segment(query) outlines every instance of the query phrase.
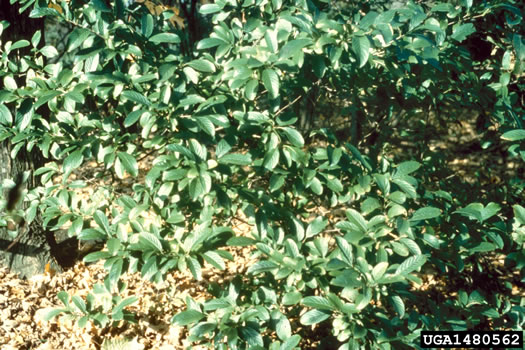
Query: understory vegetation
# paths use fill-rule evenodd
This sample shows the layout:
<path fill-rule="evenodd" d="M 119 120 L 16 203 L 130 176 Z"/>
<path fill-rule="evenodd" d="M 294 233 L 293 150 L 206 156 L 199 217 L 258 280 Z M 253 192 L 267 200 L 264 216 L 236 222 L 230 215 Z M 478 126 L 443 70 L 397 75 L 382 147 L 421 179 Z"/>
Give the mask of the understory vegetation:
<path fill-rule="evenodd" d="M 161 282 L 171 270 L 191 271 L 194 280 L 201 280 L 204 265 L 221 271 L 238 247 L 249 250 L 254 263 L 222 284 L 209 284 L 210 300 L 198 301 L 188 298 L 186 310 L 172 315 L 172 323 L 187 327 L 187 336 L 194 345 L 222 349 L 289 349 L 320 346 L 329 349 L 418 349 L 421 330 L 522 330 L 525 324 L 525 140 L 523 4 L 513 1 L 451 1 L 219 0 L 212 2 L 90 1 L 19 0 L 23 10 L 60 28 L 60 37 L 37 31 L 30 40 L 0 41 L 0 139 L 11 143 L 13 160 L 22 149 L 45 158 L 45 165 L 24 175 L 38 177 L 38 186 L 24 190 L 21 203 L 11 211 L 5 198 L 0 224 L 6 226 L 16 216 L 52 231 L 65 229 L 70 237 L 104 243 L 104 248 L 84 256 L 85 263 L 103 260 L 107 276 L 86 298 L 62 292 L 58 295 L 64 306 L 48 312 L 48 318 L 73 315 L 81 328 L 89 322 L 100 328 L 122 320 L 133 322 L 136 317 L 128 308 L 139 296 L 122 298 L 124 275 L 139 272 L 146 281 Z M 467 129 L 471 137 L 451 143 L 438 138 L 435 132 Z M 231 221 L 239 219 L 253 227 L 247 235 L 235 231 Z M 79 191 L 101 181 L 90 198 L 79 198 Z M 451 159 L 467 159 L 471 170 L 464 174 Z M 97 165 L 89 177 L 77 175 L 88 163 Z M 440 281 L 437 288 L 424 287 L 429 275 Z M 1 184 L 4 191 L 19 184 L 15 178 Z M 0 32 L 16 23 L 0 22 Z"/>

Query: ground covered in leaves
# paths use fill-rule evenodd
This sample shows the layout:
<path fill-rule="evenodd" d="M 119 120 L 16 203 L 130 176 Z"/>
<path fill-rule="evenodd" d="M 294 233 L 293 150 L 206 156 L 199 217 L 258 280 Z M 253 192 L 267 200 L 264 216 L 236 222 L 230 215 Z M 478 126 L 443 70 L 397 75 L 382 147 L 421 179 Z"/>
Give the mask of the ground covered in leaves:
<path fill-rule="evenodd" d="M 235 257 L 235 261 L 226 261 L 226 269 L 222 272 L 205 265 L 202 281 L 195 281 L 189 272 L 185 274 L 177 271 L 167 275 L 163 283 L 155 284 L 142 280 L 139 273 L 129 276 L 123 276 L 123 281 L 128 284 L 123 298 L 134 295 L 139 297 L 139 301 L 127 308 L 136 314 L 138 323 L 134 324 L 124 322 L 102 328 L 96 327 L 89 322 L 85 328 L 79 328 L 74 320 L 59 316 L 45 322 L 44 317 L 50 308 L 58 308 L 63 306 L 56 294 L 61 291 L 65 291 L 72 295 L 86 296 L 96 283 L 102 283 L 106 274 L 102 262 L 86 265 L 80 262 L 64 273 L 56 273 L 49 269 L 42 275 L 35 276 L 28 280 L 22 280 L 5 269 L 0 269 L 0 349 L 5 350 L 97 350 L 101 349 L 122 350 L 139 350 L 146 349 L 167 350 L 188 348 L 185 330 L 170 323 L 170 318 L 186 308 L 185 299 L 189 296 L 199 302 L 211 297 L 207 292 L 208 283 L 224 284 L 232 275 L 243 274 L 250 264 L 249 253 L 246 249 L 230 250 Z M 245 231 L 250 228 L 245 224 L 238 222 L 237 231 Z M 122 344 L 113 347 L 103 346 L 104 342 L 110 343 L 117 344 L 120 339 Z"/>
<path fill-rule="evenodd" d="M 140 298 L 127 309 L 137 314 L 137 324 L 123 323 L 109 325 L 103 328 L 94 327 L 89 321 L 85 328 L 79 328 L 74 321 L 65 317 L 57 317 L 48 322 L 42 319 L 49 309 L 63 306 L 57 296 L 58 292 L 65 291 L 72 295 L 86 296 L 96 283 L 102 283 L 106 273 L 101 263 L 86 265 L 80 261 L 63 273 L 56 273 L 48 268 L 44 275 L 35 276 L 28 280 L 21 280 L 5 269 L 0 269 L 0 349 L 5 350 L 26 350 L 124 349 L 134 350 L 149 349 L 165 350 L 191 348 L 187 342 L 185 329 L 171 324 L 170 317 L 185 309 L 185 300 L 188 295 L 199 302 L 210 297 L 207 291 L 209 283 L 215 282 L 221 285 L 238 274 L 243 274 L 252 262 L 249 249 L 230 250 L 235 257 L 234 261 L 227 261 L 227 269 L 219 272 L 209 266 L 203 269 L 203 281 L 195 281 L 190 273 L 172 272 L 163 283 L 156 285 L 141 279 L 139 274 L 123 277 L 128 286 L 123 297 L 134 295 Z M 453 173 L 445 176 L 459 178 L 471 184 L 481 180 L 477 187 L 484 194 L 490 192 L 490 187 L 497 186 L 516 174 L 518 165 L 506 160 L 498 147 L 483 149 L 483 141 L 473 128 L 475 120 L 463 116 L 454 126 L 445 128 L 428 124 L 422 140 L 392 142 L 393 153 L 403 158 L 418 158 L 417 143 L 426 142 L 428 148 L 437 153 L 441 152 L 444 160 Z M 448 277 L 433 271 L 422 271 L 423 285 L 414 286 L 414 291 L 425 293 L 436 302 L 444 297 L 454 297 L 461 281 L 449 281 Z M 525 289 L 517 272 L 506 268 L 502 257 L 495 256 L 493 261 L 488 263 L 492 275 L 489 280 L 510 282 L 513 288 L 507 292 L 516 295 L 523 294 Z M 236 234 L 249 235 L 251 228 L 245 221 L 233 219 Z M 115 347 L 106 347 L 110 338 Z M 310 341 L 306 340 L 305 347 L 313 347 Z M 141 174 L 146 171 L 141 163 Z M 476 285 L 480 280 L 470 281 Z"/>

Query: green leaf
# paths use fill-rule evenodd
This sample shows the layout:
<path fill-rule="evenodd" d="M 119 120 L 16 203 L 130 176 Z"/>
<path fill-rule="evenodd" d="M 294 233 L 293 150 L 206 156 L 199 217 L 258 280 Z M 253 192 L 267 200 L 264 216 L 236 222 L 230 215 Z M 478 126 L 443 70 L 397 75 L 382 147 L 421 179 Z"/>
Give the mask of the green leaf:
<path fill-rule="evenodd" d="M 291 57 L 296 57 L 296 55 L 300 53 L 304 47 L 312 43 L 311 39 L 295 39 L 290 41 L 289 41 L 283 46 L 279 52 L 279 60 L 283 60 L 287 59 Z"/>
<path fill-rule="evenodd" d="M 388 262 L 380 262 L 373 268 L 371 274 L 374 280 L 377 281 L 381 279 L 385 273 L 389 265 Z"/>
<path fill-rule="evenodd" d="M 271 98 L 275 98 L 280 95 L 279 94 L 279 79 L 278 75 L 276 71 L 272 69 L 265 69 L 262 74 L 262 78 L 263 84 L 269 93 L 269 94 Z"/>
<path fill-rule="evenodd" d="M 517 130 L 512 130 L 504 133 L 501 137 L 502 139 L 510 141 L 517 141 L 524 140 L 525 138 L 525 129 L 515 129 Z"/>
<path fill-rule="evenodd" d="M 404 317 L 405 313 L 405 305 L 401 297 L 396 295 L 391 297 L 392 303 L 396 312 L 398 313 L 400 319 L 402 319 Z"/>
<path fill-rule="evenodd" d="M 405 275 L 417 269 L 426 263 L 426 256 L 424 255 L 415 255 L 417 256 L 412 256 L 408 258 L 401 264 L 398 267 L 395 274 L 398 275 Z"/>
<path fill-rule="evenodd" d="M 118 258 L 111 266 L 110 270 L 107 276 L 107 277 L 108 282 L 112 289 L 113 288 L 117 285 L 118 280 L 119 280 L 122 273 L 123 264 L 123 260 L 122 258 Z"/>
<path fill-rule="evenodd" d="M 108 253 L 110 252 L 104 251 L 96 251 L 98 252 L 94 252 L 90 253 L 83 258 L 83 261 L 86 263 L 95 262 L 102 259 L 106 259 L 112 256 Z"/>
<path fill-rule="evenodd" d="M 135 91 L 131 90 L 124 90 L 121 94 L 120 96 L 122 96 L 129 100 L 148 106 L 152 105 L 151 104 L 151 103 L 146 97 L 139 93 Z"/>
<path fill-rule="evenodd" d="M 141 29 L 142 33 L 146 38 L 150 37 L 153 31 L 154 24 L 154 20 L 152 15 L 148 13 L 149 14 L 144 14 L 141 19 Z"/>
<path fill-rule="evenodd" d="M 69 294 L 65 291 L 60 291 L 57 295 L 58 299 L 65 305 L 63 306 L 69 307 Z"/>
<path fill-rule="evenodd" d="M 279 149 L 275 148 L 273 148 L 266 154 L 264 158 L 263 165 L 267 170 L 272 171 L 279 162 L 279 153 L 280 155 Z"/>
<path fill-rule="evenodd" d="M 256 241 L 250 238 L 241 236 L 239 237 L 233 237 L 227 240 L 226 244 L 229 246 L 248 246 L 255 245 Z"/>
<path fill-rule="evenodd" d="M 134 177 L 138 176 L 138 164 L 135 158 L 131 155 L 127 153 L 123 152 L 117 152 L 117 155 L 125 169 L 128 173 Z"/>
<path fill-rule="evenodd" d="M 200 6 L 199 11 L 200 13 L 205 15 L 210 14 L 216 13 L 220 11 L 221 11 L 221 7 L 217 4 L 205 4 Z"/>
<path fill-rule="evenodd" d="M 282 129 L 285 134 L 290 142 L 295 146 L 300 148 L 304 146 L 304 139 L 301 134 L 302 133 L 298 132 L 295 128 L 287 127 L 282 128 Z"/>
<path fill-rule="evenodd" d="M 473 24 L 471 23 L 465 23 L 467 24 L 462 24 L 454 27 L 453 32 L 451 36 L 451 38 L 459 42 L 461 42 L 465 40 L 468 36 L 476 31 Z"/>
<path fill-rule="evenodd" d="M 426 220 L 438 217 L 441 215 L 441 211 L 437 208 L 431 207 L 425 207 L 417 210 L 416 211 L 409 220 L 410 221 L 419 221 Z"/>
<path fill-rule="evenodd" d="M 113 307 L 112 313 L 113 315 L 123 310 L 125 307 L 130 305 L 134 303 L 139 300 L 139 298 L 135 296 L 131 296 L 122 300 L 114 309 Z"/>
<path fill-rule="evenodd" d="M 13 120 L 12 114 L 11 113 L 9 109 L 4 104 L 0 104 L 0 124 L 2 124 L 8 126 L 12 124 Z"/>
<path fill-rule="evenodd" d="M 218 159 L 218 163 L 231 164 L 243 166 L 250 165 L 252 162 L 251 155 L 249 154 L 231 153 L 223 156 Z"/>
<path fill-rule="evenodd" d="M 56 56 L 58 56 L 58 52 L 56 48 L 52 46 L 48 45 L 39 50 L 42 54 L 48 58 L 52 58 Z"/>
<path fill-rule="evenodd" d="M 194 278 L 198 281 L 202 280 L 202 271 L 201 266 L 197 259 L 190 257 L 186 260 L 188 261 L 188 266 Z"/>
<path fill-rule="evenodd" d="M 354 262 L 353 261 L 353 257 L 352 248 L 348 242 L 343 238 L 338 236 L 335 237 L 337 245 L 339 248 L 342 254 L 342 256 L 345 261 L 348 265 L 353 266 Z"/>
<path fill-rule="evenodd" d="M 265 37 L 265 41 L 267 46 L 272 53 L 276 53 L 278 50 L 277 30 L 275 30 L 267 29 L 264 36 Z"/>
<path fill-rule="evenodd" d="M 287 340 L 291 335 L 291 326 L 289 321 L 286 317 L 282 316 L 276 323 L 276 332 L 278 337 L 283 341 Z"/>
<path fill-rule="evenodd" d="M 396 175 L 407 175 L 417 170 L 421 167 L 421 164 L 415 161 L 407 161 L 399 164 L 396 168 Z"/>
<path fill-rule="evenodd" d="M 256 275 L 264 272 L 271 271 L 279 267 L 276 263 L 269 261 L 265 260 L 261 260 L 252 265 L 247 269 L 247 273 L 250 274 Z"/>
<path fill-rule="evenodd" d="M 323 297 L 319 296 L 310 296 L 303 298 L 304 299 L 300 302 L 305 306 L 317 309 L 324 310 L 335 310 L 336 308 L 329 300 Z"/>
<path fill-rule="evenodd" d="M 10 75 L 6 75 L 4 78 L 4 86 L 9 90 L 16 90 L 18 87 L 16 82 L 14 78 Z"/>
<path fill-rule="evenodd" d="M 520 225 L 525 225 L 525 208 L 517 204 L 513 206 L 513 210 L 515 218 Z"/>
<path fill-rule="evenodd" d="M 264 343 L 263 339 L 260 333 L 255 329 L 251 327 L 247 326 L 240 328 L 240 334 L 243 339 L 252 347 L 263 347 Z"/>
<path fill-rule="evenodd" d="M 314 309 L 307 312 L 303 315 L 302 315 L 300 319 L 300 323 L 307 326 L 317 324 L 327 319 L 331 316 L 331 312 L 323 310 L 320 310 Z"/>
<path fill-rule="evenodd" d="M 225 270 L 226 266 L 223 260 L 220 255 L 215 252 L 211 251 L 210 251 L 203 253 L 202 256 L 205 260 L 213 266 L 221 270 Z"/>
<path fill-rule="evenodd" d="M 87 313 L 86 306 L 86 305 L 83 299 L 79 296 L 76 295 L 72 297 L 72 301 L 75 305 L 81 312 L 85 314 Z"/>
<path fill-rule="evenodd" d="M 163 249 L 161 241 L 153 234 L 148 232 L 141 232 L 139 238 L 139 242 L 140 242 L 146 246 L 156 250 L 161 253 Z"/>
<path fill-rule="evenodd" d="M 84 157 L 82 153 L 82 150 L 77 150 L 72 153 L 68 155 L 68 156 L 64 161 L 63 166 L 63 170 L 64 174 L 68 174 L 73 170 L 77 168 L 82 164 Z"/>
<path fill-rule="evenodd" d="M 315 236 L 324 230 L 328 223 L 328 221 L 319 216 L 319 217 L 315 218 L 308 226 L 306 230 L 306 237 L 311 237 Z"/>
<path fill-rule="evenodd" d="M 359 68 L 363 67 L 366 63 L 368 59 L 369 55 L 370 45 L 369 39 L 365 36 L 357 36 L 353 38 L 352 43 L 352 48 L 358 59 L 359 67 Z"/>
<path fill-rule="evenodd" d="M 366 233 L 368 229 L 368 225 L 366 221 L 362 215 L 360 213 L 353 209 L 347 209 L 346 211 L 346 215 L 349 221 L 355 225 L 361 232 Z"/>
<path fill-rule="evenodd" d="M 65 309 L 47 308 L 46 307 L 45 312 L 46 312 L 44 317 L 43 318 L 44 321 L 49 321 L 58 315 L 65 312 L 66 311 Z"/>
<path fill-rule="evenodd" d="M 205 317 L 206 315 L 196 310 L 187 310 L 182 312 L 181 312 L 174 316 L 171 321 L 173 323 L 180 326 L 185 326 L 199 321 Z"/>
<path fill-rule="evenodd" d="M 149 41 L 156 43 L 172 43 L 176 44 L 181 42 L 180 38 L 177 34 L 171 33 L 159 33 L 149 38 Z"/>
<path fill-rule="evenodd" d="M 195 60 L 188 63 L 188 65 L 198 71 L 210 73 L 212 73 L 216 71 L 215 65 L 211 62 L 207 60 L 203 59 L 198 59 L 200 60 Z"/>
<path fill-rule="evenodd" d="M 397 185 L 398 185 L 403 192 L 408 196 L 412 198 L 416 198 L 417 197 L 417 193 L 415 187 L 406 181 L 401 179 L 393 179 L 392 181 Z"/>
<path fill-rule="evenodd" d="M 250 79 L 252 80 L 249 80 L 245 87 L 244 92 L 245 96 L 248 100 L 252 101 L 256 98 L 258 89 L 259 81 L 254 79 Z"/>
<path fill-rule="evenodd" d="M 296 348 L 296 347 L 299 343 L 301 339 L 302 338 L 298 335 L 293 335 L 290 337 L 285 341 L 283 343 L 279 349 L 280 350 L 292 350 Z"/>
<path fill-rule="evenodd" d="M 206 38 L 199 41 L 197 45 L 197 50 L 203 50 L 222 45 L 227 44 L 229 44 L 227 42 L 219 38 Z"/>
<path fill-rule="evenodd" d="M 299 292 L 288 292 L 284 294 L 282 300 L 283 305 L 288 305 L 286 306 L 292 305 L 296 305 L 302 298 L 302 294 Z"/>
<path fill-rule="evenodd" d="M 484 252 L 493 251 L 497 249 L 496 245 L 492 243 L 488 242 L 481 242 L 481 243 L 473 247 L 468 249 L 470 253 Z"/>

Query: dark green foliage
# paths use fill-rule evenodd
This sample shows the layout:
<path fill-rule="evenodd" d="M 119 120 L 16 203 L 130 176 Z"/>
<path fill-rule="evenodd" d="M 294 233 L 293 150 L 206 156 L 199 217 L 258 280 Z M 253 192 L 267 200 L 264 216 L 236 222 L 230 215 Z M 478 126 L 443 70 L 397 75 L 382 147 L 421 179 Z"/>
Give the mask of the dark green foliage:
<path fill-rule="evenodd" d="M 481 116 L 478 128 L 485 138 L 478 148 L 501 147 L 512 161 L 525 162 L 522 84 L 525 49 L 520 30 L 522 11 L 510 2 L 395 3 L 375 1 L 362 8 L 354 2 L 314 1 L 218 1 L 200 6 L 200 14 L 210 20 L 209 35 L 196 43 L 193 50 L 182 49 L 181 31 L 169 21 L 169 11 L 154 17 L 144 5 L 117 2 L 114 6 L 102 1 L 61 3 L 61 11 L 34 4 L 32 17 L 56 16 L 74 26 L 65 52 L 59 53 L 51 44 L 38 49 L 35 43 L 29 55 L 17 58 L 13 53 L 27 43 L 2 43 L 0 107 L 0 135 L 14 144 L 13 158 L 20 147 L 38 148 L 50 163 L 35 172 L 42 176 L 39 188 L 32 189 L 25 200 L 33 200 L 48 227 L 55 230 L 71 222 L 69 235 L 106 241 L 106 250 L 86 255 L 85 261 L 105 260 L 106 282 L 85 300 L 62 293 L 63 312 L 78 314 L 80 326 L 90 319 L 103 326 L 111 320 L 132 319 L 124 308 L 136 300 L 119 298 L 121 274 L 140 271 L 144 278 L 159 283 L 171 269 L 189 270 L 200 281 L 204 263 L 221 270 L 233 257 L 224 246 L 252 246 L 257 261 L 223 288 L 210 287 L 215 298 L 199 304 L 188 297 L 187 310 L 173 316 L 172 322 L 188 327 L 191 341 L 219 348 L 294 349 L 316 324 L 321 344 L 341 349 L 417 347 L 420 330 L 451 329 L 522 329 L 525 321 L 523 298 L 512 293 L 512 283 L 502 278 L 489 285 L 484 282 L 494 271 L 491 260 L 503 256 L 508 271 L 515 271 L 523 283 L 525 212 L 523 205 L 523 178 L 517 174 L 500 188 L 498 200 L 480 196 L 463 182 L 450 182 L 444 159 L 427 145 L 429 116 L 445 127 L 456 122 L 454 111 L 470 110 Z M 118 183 L 132 177 L 132 193 L 115 186 L 101 186 L 89 199 L 80 202 L 75 189 L 87 187 L 87 181 L 70 177 L 92 160 L 99 165 L 98 178 Z M 448 278 L 449 289 L 435 301 L 420 287 L 429 271 Z M 418 151 L 410 157 L 389 152 L 393 133 L 412 141 Z M 230 224 L 241 212 L 254 227 L 250 237 L 237 237 Z M 491 55 L 477 51 L 480 33 L 492 41 Z M 44 67 L 42 56 L 59 58 Z M 48 117 L 39 112 L 44 104 L 52 111 Z M 109 297 L 109 301 L 100 306 L 94 300 Z M 18 83 L 13 78 L 22 74 L 26 80 Z M 61 174 L 61 184 L 50 180 Z M 138 168 L 145 159 L 148 169 Z"/>

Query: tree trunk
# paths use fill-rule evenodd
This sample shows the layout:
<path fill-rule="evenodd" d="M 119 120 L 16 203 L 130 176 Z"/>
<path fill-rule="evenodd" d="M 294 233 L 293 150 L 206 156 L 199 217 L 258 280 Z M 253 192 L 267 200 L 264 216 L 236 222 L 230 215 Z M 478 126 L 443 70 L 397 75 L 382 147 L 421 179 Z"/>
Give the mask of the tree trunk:
<path fill-rule="evenodd" d="M 41 222 L 38 216 L 31 224 L 26 225 L 23 218 L 16 220 L 8 219 L 8 227 L 0 227 L 0 266 L 8 267 L 12 272 L 18 273 L 21 278 L 26 278 L 39 273 L 43 273 L 47 264 L 55 270 L 61 270 L 53 257 L 52 251 L 57 251 L 54 233 L 42 229 Z M 7 179 L 14 179 L 20 186 L 24 171 L 33 171 L 43 165 L 44 161 L 38 149 L 34 147 L 32 152 L 27 152 L 23 146 L 13 160 L 11 156 L 12 145 L 9 140 L 5 140 L 0 143 L 0 164 L 2 164 L 0 174 L 0 183 Z M 11 25 L 2 33 L 1 40 L 4 44 L 8 41 L 15 42 L 22 39 L 30 40 L 34 33 L 38 30 L 44 31 L 44 19 L 32 19 L 28 17 L 29 9 L 20 15 L 18 3 L 10 4 L 10 0 L 0 0 L 0 20 L 7 20 Z M 8 200 L 7 211 L 12 206 L 20 205 L 16 199 L 11 198 L 16 190 L 8 190 L 3 193 Z M 31 174 L 24 185 L 28 188 L 36 186 L 38 180 Z M 18 232 L 14 239 L 8 233 L 7 229 Z"/>

